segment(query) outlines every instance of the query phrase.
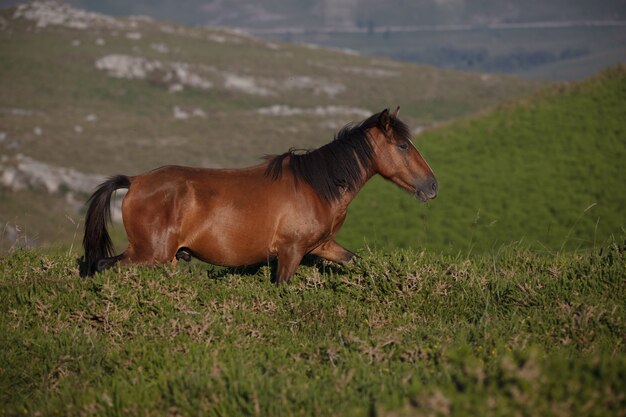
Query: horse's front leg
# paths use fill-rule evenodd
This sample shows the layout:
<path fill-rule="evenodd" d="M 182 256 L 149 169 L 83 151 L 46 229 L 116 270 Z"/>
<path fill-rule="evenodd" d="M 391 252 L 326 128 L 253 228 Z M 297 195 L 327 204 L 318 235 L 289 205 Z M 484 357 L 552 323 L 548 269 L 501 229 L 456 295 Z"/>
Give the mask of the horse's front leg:
<path fill-rule="evenodd" d="M 292 275 L 294 274 L 304 255 L 304 251 L 294 246 L 286 247 L 278 250 L 278 262 L 275 280 L 276 284 L 287 282 Z"/>
<path fill-rule="evenodd" d="M 330 240 L 315 248 L 311 253 L 333 262 L 345 265 L 357 256 L 357 255 L 343 247 L 334 240 Z"/>

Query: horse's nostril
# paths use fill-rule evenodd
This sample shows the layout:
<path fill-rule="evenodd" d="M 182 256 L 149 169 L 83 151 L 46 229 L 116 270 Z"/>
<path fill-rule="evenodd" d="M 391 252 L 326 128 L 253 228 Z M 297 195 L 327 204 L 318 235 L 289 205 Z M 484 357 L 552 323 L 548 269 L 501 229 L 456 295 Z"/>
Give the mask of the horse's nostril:
<path fill-rule="evenodd" d="M 438 184 L 435 182 L 433 182 L 431 188 L 433 192 L 437 192 L 438 188 Z"/>

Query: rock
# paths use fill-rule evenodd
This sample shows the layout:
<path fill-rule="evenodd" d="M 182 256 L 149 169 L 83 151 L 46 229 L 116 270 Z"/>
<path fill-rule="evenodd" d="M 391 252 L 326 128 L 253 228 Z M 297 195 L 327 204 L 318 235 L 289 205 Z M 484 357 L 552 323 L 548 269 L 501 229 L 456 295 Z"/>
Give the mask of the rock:
<path fill-rule="evenodd" d="M 106 179 L 103 175 L 85 174 L 71 168 L 53 166 L 26 156 L 19 154 L 11 158 L 2 158 L 0 165 L 0 185 L 14 191 L 29 189 L 45 192 L 49 194 L 61 194 L 76 212 L 82 209 L 87 196 L 94 192 L 97 186 Z M 127 190 L 119 190 L 112 208 L 112 218 L 117 221 L 121 221 L 121 199 Z"/>
<path fill-rule="evenodd" d="M 269 116 L 285 116 L 308 115 L 324 117 L 341 116 L 354 116 L 357 118 L 365 118 L 370 116 L 372 112 L 368 110 L 360 108 L 343 106 L 318 106 L 311 108 L 299 108 L 279 104 L 257 109 L 256 112 L 262 115 Z"/>
<path fill-rule="evenodd" d="M 97 59 L 95 63 L 96 68 L 105 71 L 111 76 L 118 78 L 137 79 L 144 79 L 149 78 L 156 83 L 166 86 L 170 91 L 174 92 L 181 91 L 184 87 L 188 87 L 207 90 L 213 87 L 212 82 L 200 75 L 189 64 L 182 62 L 164 62 L 157 60 L 149 60 L 142 57 L 119 54 L 111 54 Z M 206 69 L 198 68 L 200 70 L 206 71 Z"/>
<path fill-rule="evenodd" d="M 205 118 L 206 114 L 203 110 L 199 108 L 189 109 L 184 109 L 178 106 L 174 106 L 172 110 L 174 118 L 178 120 L 186 120 L 192 117 L 196 117 Z"/>
<path fill-rule="evenodd" d="M 20 18 L 35 22 L 36 27 L 40 28 L 44 28 L 48 26 L 61 26 L 69 28 L 83 30 L 94 27 L 123 28 L 125 25 L 121 22 L 109 16 L 73 8 L 68 5 L 55 1 L 34 1 L 32 2 L 18 5 L 13 15 L 14 20 Z"/>

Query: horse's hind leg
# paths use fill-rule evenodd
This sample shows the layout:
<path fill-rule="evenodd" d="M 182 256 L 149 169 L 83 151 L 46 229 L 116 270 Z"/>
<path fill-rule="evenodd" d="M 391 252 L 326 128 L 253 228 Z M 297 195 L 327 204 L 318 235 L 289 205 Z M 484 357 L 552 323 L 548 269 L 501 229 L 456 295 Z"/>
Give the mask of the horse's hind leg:
<path fill-rule="evenodd" d="M 96 272 L 101 272 L 106 269 L 110 268 L 124 257 L 124 254 L 120 254 L 115 256 L 101 259 L 97 262 L 96 267 Z"/>
<path fill-rule="evenodd" d="M 123 256 L 122 263 L 145 264 L 149 266 L 171 262 L 176 265 L 177 259 L 177 252 L 180 247 L 178 234 L 175 228 L 171 228 L 166 225 L 172 222 L 165 216 L 161 214 L 148 218 L 144 218 L 145 222 L 137 222 L 125 221 L 125 226 L 127 234 L 129 245 Z M 157 227 L 153 227 L 156 223 Z"/>
<path fill-rule="evenodd" d="M 130 246 L 129 246 L 126 251 L 118 255 L 99 260 L 96 265 L 96 271 L 101 272 L 112 267 L 118 263 L 122 265 L 135 264 L 143 264 L 151 266 L 157 263 L 166 263 L 169 259 L 162 260 L 160 261 L 153 256 L 151 251 L 145 249 L 139 252 L 135 250 Z"/>
<path fill-rule="evenodd" d="M 175 265 L 177 261 L 177 248 L 174 236 L 172 236 L 168 239 L 147 239 L 139 240 L 140 245 L 129 239 L 129 246 L 124 252 L 118 255 L 101 259 L 96 262 L 96 272 L 100 272 L 104 270 L 112 267 L 117 263 L 124 264 L 142 264 L 150 266 L 166 263 L 172 261 Z"/>
<path fill-rule="evenodd" d="M 171 262 L 175 265 L 178 260 L 177 251 L 178 247 L 174 238 L 169 239 L 163 239 L 163 241 L 157 239 L 153 242 L 147 241 L 143 241 L 140 245 L 136 244 L 130 243 L 128 249 L 122 254 L 121 263 L 144 264 L 150 266 Z"/>

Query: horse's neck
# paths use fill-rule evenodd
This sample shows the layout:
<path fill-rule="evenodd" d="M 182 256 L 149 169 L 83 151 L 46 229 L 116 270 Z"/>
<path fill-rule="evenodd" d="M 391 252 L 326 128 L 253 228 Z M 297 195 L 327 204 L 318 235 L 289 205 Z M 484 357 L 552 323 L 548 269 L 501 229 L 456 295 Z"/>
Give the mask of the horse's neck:
<path fill-rule="evenodd" d="M 372 169 L 368 171 L 363 170 L 362 178 L 355 186 L 352 190 L 346 189 L 345 190 L 339 200 L 335 203 L 338 210 L 345 211 L 350 203 L 351 203 L 365 184 L 370 178 L 376 174 Z"/>

